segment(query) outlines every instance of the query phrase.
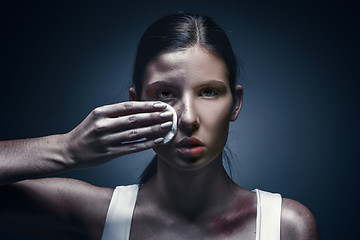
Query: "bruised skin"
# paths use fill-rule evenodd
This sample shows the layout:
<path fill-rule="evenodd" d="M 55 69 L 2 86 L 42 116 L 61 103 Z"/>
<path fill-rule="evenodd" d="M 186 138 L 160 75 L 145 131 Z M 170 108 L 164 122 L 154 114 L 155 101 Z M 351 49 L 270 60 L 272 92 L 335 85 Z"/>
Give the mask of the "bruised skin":
<path fill-rule="evenodd" d="M 131 239 L 223 239 L 224 234 L 229 235 L 228 239 L 239 237 L 239 227 L 243 237 L 253 236 L 254 228 L 243 228 L 240 222 L 248 225 L 251 220 L 246 221 L 248 214 L 245 209 L 250 209 L 241 204 L 250 191 L 239 188 L 230 180 L 223 167 L 221 153 L 227 139 L 229 123 L 235 120 L 241 108 L 241 102 L 242 90 L 241 86 L 236 86 L 236 93 L 233 97 L 229 84 L 227 67 L 223 60 L 209 51 L 199 46 L 195 46 L 181 51 L 166 53 L 158 56 L 149 63 L 145 71 L 141 96 L 141 100 L 166 102 L 174 108 L 178 117 L 178 128 L 174 139 L 166 145 L 161 144 L 152 149 L 157 153 L 158 165 L 157 174 L 140 188 L 134 212 L 133 224 L 131 231 Z"/>
<path fill-rule="evenodd" d="M 143 82 L 142 96 L 142 100 L 153 101 L 162 101 L 167 103 L 173 107 L 177 113 L 178 119 L 178 131 L 172 142 L 166 145 L 160 145 L 154 148 L 159 160 L 171 165 L 176 168 L 184 170 L 197 169 L 201 168 L 215 159 L 221 152 L 226 142 L 228 133 L 229 122 L 235 120 L 239 111 L 232 111 L 234 99 L 231 93 L 228 77 L 227 68 L 223 60 L 205 49 L 198 47 L 193 47 L 186 50 L 162 54 L 150 62 L 146 69 Z M 202 142 L 204 146 L 204 151 L 199 151 L 199 154 L 180 154 L 176 146 L 182 139 L 191 137 L 196 138 Z M 209 96 L 205 94 L 207 89 L 212 91 Z"/>
<path fill-rule="evenodd" d="M 224 235 L 227 236 L 231 235 L 234 231 L 241 231 L 245 224 L 244 224 L 253 213 L 251 209 L 247 209 L 241 208 L 241 206 L 238 207 L 240 208 L 235 208 L 235 211 L 227 213 L 223 215 L 216 217 L 212 220 L 212 226 L 216 234 Z"/>
<path fill-rule="evenodd" d="M 234 199 L 230 201 L 223 201 L 218 208 L 205 216 L 199 218 L 189 219 L 179 218 L 172 213 L 167 211 L 163 211 L 160 206 L 153 202 L 148 202 L 149 198 L 140 192 L 134 214 L 130 239 L 146 239 L 150 240 L 155 239 L 175 239 L 179 240 L 186 239 L 239 239 L 240 235 L 242 239 L 255 240 L 256 230 L 256 193 L 241 188 L 237 188 Z"/>
<path fill-rule="evenodd" d="M 248 229 L 253 229 L 255 234 L 256 228 L 256 201 L 253 194 L 249 194 L 245 199 L 240 197 L 226 210 L 222 213 L 217 216 L 213 217 L 210 225 L 213 232 L 217 235 L 221 237 L 228 237 L 235 233 L 240 232 L 247 231 Z M 249 225 L 253 227 L 249 228 Z"/>

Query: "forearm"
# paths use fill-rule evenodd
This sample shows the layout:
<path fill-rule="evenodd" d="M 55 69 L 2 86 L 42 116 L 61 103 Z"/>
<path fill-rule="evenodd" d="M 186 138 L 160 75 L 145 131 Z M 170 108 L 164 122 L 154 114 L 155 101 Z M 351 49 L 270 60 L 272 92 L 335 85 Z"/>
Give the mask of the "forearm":
<path fill-rule="evenodd" d="M 169 111 L 165 103 L 155 102 L 127 102 L 99 107 L 92 111 L 78 126 L 68 133 L 38 138 L 0 142 L 0 185 L 11 183 L 27 179 L 32 179 L 59 173 L 75 169 L 91 167 L 106 163 L 117 157 L 127 154 L 137 152 L 155 147 L 164 140 L 163 136 L 171 129 L 173 123 L 169 124 L 173 117 L 172 113 L 168 114 L 162 115 L 165 111 Z"/>
<path fill-rule="evenodd" d="M 8 141 L 4 141 L 0 142 L 0 185 L 16 182 L 21 180 L 37 178 L 63 172 L 70 168 L 70 162 L 67 161 L 65 135 L 53 135 L 44 137 L 28 139 Z"/>

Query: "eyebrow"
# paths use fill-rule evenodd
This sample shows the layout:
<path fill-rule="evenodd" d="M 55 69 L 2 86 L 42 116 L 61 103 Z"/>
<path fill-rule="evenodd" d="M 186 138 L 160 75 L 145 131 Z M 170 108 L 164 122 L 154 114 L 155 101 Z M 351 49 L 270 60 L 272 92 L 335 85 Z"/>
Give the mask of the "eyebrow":
<path fill-rule="evenodd" d="M 225 85 L 225 82 L 220 80 L 218 80 L 212 79 L 214 80 L 209 80 L 205 82 L 204 82 L 197 87 L 200 87 L 213 84 L 219 85 L 217 84 Z"/>
<path fill-rule="evenodd" d="M 174 88 L 178 87 L 178 84 L 175 84 L 171 82 L 167 81 L 157 81 L 146 86 L 150 88 L 154 86 L 166 86 L 170 88 Z M 218 84 L 225 85 L 224 81 L 213 79 L 202 83 L 196 87 L 200 87 L 205 86 L 211 84 Z"/>
<path fill-rule="evenodd" d="M 166 81 L 157 81 L 153 83 L 147 85 L 146 87 L 150 88 L 151 87 L 162 86 L 166 86 L 171 88 L 175 88 L 179 85 Z"/>

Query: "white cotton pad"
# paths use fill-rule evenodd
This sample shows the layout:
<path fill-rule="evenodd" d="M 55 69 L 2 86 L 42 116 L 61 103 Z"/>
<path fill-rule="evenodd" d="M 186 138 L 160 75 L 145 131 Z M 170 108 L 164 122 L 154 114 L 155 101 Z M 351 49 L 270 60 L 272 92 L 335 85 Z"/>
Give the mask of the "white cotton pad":
<path fill-rule="evenodd" d="M 172 121 L 173 123 L 171 130 L 164 136 L 164 139 L 163 144 L 167 144 L 169 141 L 173 139 L 176 133 L 177 129 L 177 114 L 175 110 L 172 106 L 167 104 L 166 110 L 171 112 L 173 117 Z"/>

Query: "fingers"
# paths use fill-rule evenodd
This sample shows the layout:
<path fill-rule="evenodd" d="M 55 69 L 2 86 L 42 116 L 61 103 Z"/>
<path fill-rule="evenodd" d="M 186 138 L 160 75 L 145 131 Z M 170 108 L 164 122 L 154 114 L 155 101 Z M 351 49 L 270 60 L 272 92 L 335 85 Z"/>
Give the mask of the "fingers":
<path fill-rule="evenodd" d="M 109 159 L 119 156 L 152 148 L 164 142 L 164 136 L 173 128 L 173 115 L 177 113 L 172 110 L 171 106 L 161 102 L 136 102 L 134 101 L 104 106 L 94 109 L 90 115 L 76 128 L 72 135 L 78 142 L 73 141 L 80 151 L 76 154 L 80 160 L 89 159 L 93 162 L 109 161 Z M 90 156 L 83 156 L 85 152 Z"/>
<path fill-rule="evenodd" d="M 127 130 L 126 131 L 118 132 L 108 135 L 104 138 L 103 138 L 107 143 L 107 145 L 112 146 L 117 146 L 144 139 L 156 139 L 165 135 L 172 127 L 173 123 L 170 121 L 164 123 L 140 128 Z"/>
<path fill-rule="evenodd" d="M 169 120 L 170 119 L 172 119 L 173 113 L 169 112 L 170 111 L 165 111 L 165 112 L 143 113 L 134 114 L 125 116 L 124 117 L 114 118 L 108 118 L 100 120 L 102 125 L 107 126 L 109 132 L 115 132 L 144 127 L 162 123 Z"/>
<path fill-rule="evenodd" d="M 129 101 L 130 102 L 126 102 L 109 105 L 99 107 L 93 110 L 93 115 L 97 116 L 106 117 L 110 117 L 114 118 L 116 117 L 129 115 L 131 114 L 151 112 L 156 112 L 165 110 L 167 105 L 164 103 L 156 101 L 149 102 Z"/>
<path fill-rule="evenodd" d="M 101 146 L 104 146 L 104 152 L 107 157 L 113 158 L 124 155 L 141 151 L 149 149 L 154 147 L 164 142 L 164 137 L 162 137 L 166 132 L 170 130 L 172 126 L 172 122 L 167 122 L 165 123 L 149 127 L 140 128 L 135 130 L 130 130 L 122 132 L 112 134 L 112 135 L 103 136 L 98 142 Z"/>
<path fill-rule="evenodd" d="M 109 147 L 109 152 L 111 152 L 114 157 L 120 156 L 133 153 L 138 152 L 152 148 L 153 148 L 162 143 L 164 139 L 164 138 L 161 137 L 154 140 L 145 140 L 137 142 L 133 142 L 122 144 L 118 146 Z"/>

